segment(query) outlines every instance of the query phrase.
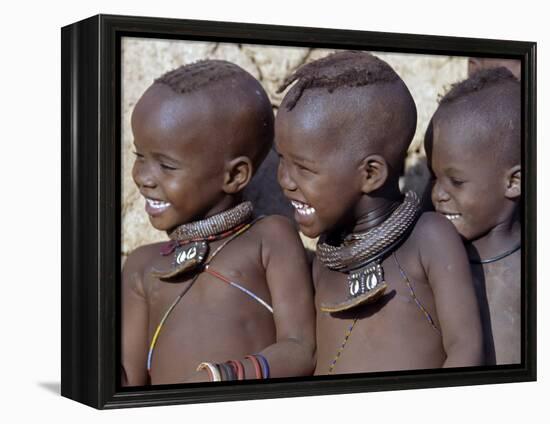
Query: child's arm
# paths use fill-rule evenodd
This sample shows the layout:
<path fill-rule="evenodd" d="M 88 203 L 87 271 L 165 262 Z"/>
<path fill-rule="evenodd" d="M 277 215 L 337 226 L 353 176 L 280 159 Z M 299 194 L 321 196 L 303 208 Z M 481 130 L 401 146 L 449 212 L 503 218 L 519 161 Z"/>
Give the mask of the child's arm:
<path fill-rule="evenodd" d="M 267 360 L 270 370 L 270 377 L 282 377 L 312 375 L 315 367 L 315 313 L 310 268 L 302 243 L 296 231 L 285 217 L 273 215 L 262 219 L 258 225 L 262 225 L 262 241 L 261 250 L 262 262 L 266 271 L 266 278 L 271 296 L 271 303 L 276 331 L 276 342 L 259 352 L 250 352 L 250 354 L 260 353 Z M 246 379 L 254 379 L 256 375 L 253 364 L 244 358 L 227 358 L 240 360 L 244 368 Z M 186 383 L 210 381 L 207 371 L 201 370 L 185 381 Z"/>
<path fill-rule="evenodd" d="M 480 365 L 482 361 L 482 334 L 479 310 L 472 281 L 468 259 L 462 242 L 455 228 L 446 218 L 435 213 L 426 213 L 420 219 L 418 225 L 422 225 L 422 242 L 420 252 L 421 259 L 434 295 L 434 299 L 441 329 L 443 344 L 448 357 L 442 367 L 456 367 Z"/>
<path fill-rule="evenodd" d="M 315 365 L 315 311 L 310 266 L 302 243 L 296 230 L 287 219 L 279 216 L 271 216 L 267 222 L 264 240 L 262 246 L 262 258 L 266 271 L 266 278 L 270 290 L 277 338 L 276 343 L 266 348 L 262 353 L 268 360 L 272 369 L 272 377 L 312 375 Z"/>
<path fill-rule="evenodd" d="M 122 381 L 122 386 L 137 386 L 147 384 L 147 372 L 146 368 L 147 350 L 148 308 L 142 280 L 143 276 L 143 266 L 147 259 L 146 247 L 138 249 L 130 254 L 125 264 L 122 275 Z"/>

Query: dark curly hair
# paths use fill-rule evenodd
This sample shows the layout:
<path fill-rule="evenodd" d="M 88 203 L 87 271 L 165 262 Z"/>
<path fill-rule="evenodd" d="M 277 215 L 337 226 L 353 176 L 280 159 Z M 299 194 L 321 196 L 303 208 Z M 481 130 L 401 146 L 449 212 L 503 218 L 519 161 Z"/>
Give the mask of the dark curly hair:
<path fill-rule="evenodd" d="M 280 93 L 293 83 L 297 81 L 284 99 L 284 105 L 289 111 L 294 108 L 305 90 L 325 87 L 330 93 L 341 87 L 356 87 L 383 82 L 392 82 L 398 80 L 399 76 L 395 72 L 387 63 L 369 53 L 360 51 L 344 51 L 334 53 L 326 57 L 301 66 L 293 74 L 286 78 L 278 91 Z"/>
<path fill-rule="evenodd" d="M 453 85 L 446 95 L 440 99 L 438 108 L 434 114 L 425 134 L 424 143 L 428 157 L 432 155 L 434 141 L 434 124 L 441 121 L 459 120 L 464 116 L 473 116 L 480 122 L 484 124 L 475 130 L 480 133 L 490 132 L 492 136 L 482 136 L 461 140 L 466 143 L 477 139 L 477 149 L 491 151 L 493 162 L 499 166 L 511 166 L 519 163 L 521 156 L 521 93 L 519 80 L 505 66 L 478 71 L 470 77 Z"/>
<path fill-rule="evenodd" d="M 183 94 L 194 91 L 214 82 L 221 81 L 240 74 L 249 74 L 233 63 L 221 60 L 203 60 L 181 66 L 164 74 L 153 82 L 167 85 L 177 93 Z"/>
<path fill-rule="evenodd" d="M 505 82 L 519 83 L 518 79 L 514 76 L 510 70 L 504 67 L 498 67 L 481 70 L 475 73 L 470 77 L 458 83 L 452 85 L 450 90 L 439 100 L 439 104 L 447 104 L 467 95 L 480 91 L 488 87 L 496 85 Z"/>

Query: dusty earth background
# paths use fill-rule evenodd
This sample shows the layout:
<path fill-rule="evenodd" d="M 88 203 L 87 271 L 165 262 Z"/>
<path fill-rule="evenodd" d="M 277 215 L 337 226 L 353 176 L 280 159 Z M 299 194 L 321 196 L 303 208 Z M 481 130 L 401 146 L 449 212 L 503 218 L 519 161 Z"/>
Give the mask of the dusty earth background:
<path fill-rule="evenodd" d="M 144 202 L 131 178 L 131 169 L 134 161 L 133 148 L 133 139 L 130 123 L 131 113 L 138 99 L 150 84 L 160 75 L 179 66 L 203 59 L 221 59 L 233 62 L 245 69 L 260 81 L 270 97 L 275 113 L 284 95 L 275 93 L 285 77 L 303 64 L 330 54 L 335 50 L 264 46 L 228 43 L 213 43 L 133 38 L 123 38 L 122 43 L 122 237 L 122 261 L 134 249 L 141 245 L 157 241 L 167 240 L 165 233 L 155 230 L 150 224 L 144 209 Z M 452 84 L 467 77 L 467 58 L 411 54 L 372 53 L 389 63 L 404 80 L 412 94 L 417 105 L 418 117 L 416 133 L 408 153 L 405 175 L 402 182 L 405 188 L 411 188 L 421 194 L 427 180 L 427 172 L 423 164 L 424 154 L 422 142 L 429 119 L 437 107 L 437 100 Z M 270 154 L 258 172 L 256 178 L 261 177 L 263 186 L 267 186 L 259 198 L 259 187 L 252 187 L 248 195 L 263 212 L 290 214 L 290 208 L 282 197 L 276 184 L 276 158 L 274 154 Z M 306 245 L 312 247 L 312 241 L 303 238 Z"/>

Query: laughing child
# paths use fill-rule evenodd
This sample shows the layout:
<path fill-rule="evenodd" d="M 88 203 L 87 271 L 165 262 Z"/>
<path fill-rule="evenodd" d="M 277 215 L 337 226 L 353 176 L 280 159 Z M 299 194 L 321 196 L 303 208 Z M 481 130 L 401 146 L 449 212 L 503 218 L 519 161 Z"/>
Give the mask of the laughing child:
<path fill-rule="evenodd" d="M 122 294 L 122 385 L 130 386 L 309 375 L 314 366 L 314 309 L 310 275 L 304 250 L 294 228 L 286 218 L 274 216 L 254 220 L 251 202 L 241 202 L 241 194 L 273 143 L 273 114 L 270 102 L 259 82 L 241 68 L 228 62 L 207 60 L 184 66 L 163 75 L 148 88 L 134 107 L 132 122 L 136 157 L 132 173 L 135 182 L 145 201 L 145 208 L 153 227 L 168 234 L 172 241 L 143 246 L 135 250 L 128 258 L 123 271 Z"/>
<path fill-rule="evenodd" d="M 320 237 L 313 266 L 317 320 L 317 363 L 315 374 L 347 373 L 471 366 L 480 364 L 482 347 L 479 315 L 465 250 L 457 233 L 449 221 L 435 213 L 420 214 L 419 200 L 411 191 L 404 196 L 399 191 L 398 180 L 408 147 L 416 129 L 416 107 L 409 91 L 401 79 L 387 63 L 366 52 L 339 52 L 301 67 L 285 81 L 282 90 L 294 83 L 283 100 L 275 124 L 275 145 L 280 157 L 278 177 L 284 192 L 296 209 L 295 218 L 301 231 L 308 237 Z"/>
<path fill-rule="evenodd" d="M 426 149 L 430 166 L 435 178 L 432 199 L 436 211 L 448 218 L 466 242 L 482 319 L 486 364 L 511 364 L 520 362 L 521 334 L 521 228 L 519 216 L 519 206 L 521 198 L 521 142 L 521 106 L 520 83 L 508 69 L 502 67 L 478 72 L 466 80 L 454 86 L 441 100 L 426 136 Z"/>

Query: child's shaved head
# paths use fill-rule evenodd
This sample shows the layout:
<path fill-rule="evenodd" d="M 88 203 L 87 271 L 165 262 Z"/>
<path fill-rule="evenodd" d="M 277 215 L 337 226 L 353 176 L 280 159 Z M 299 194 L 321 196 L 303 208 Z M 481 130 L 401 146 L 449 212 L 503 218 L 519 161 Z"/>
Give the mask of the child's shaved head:
<path fill-rule="evenodd" d="M 411 94 L 401 79 L 387 63 L 367 52 L 353 51 L 346 51 L 336 53 L 303 66 L 284 81 L 281 91 L 295 82 L 283 100 L 279 114 L 286 115 L 306 109 L 314 113 L 323 109 L 329 120 L 327 132 L 339 128 L 345 131 L 346 150 L 354 154 L 379 154 L 385 158 L 394 174 L 399 172 L 408 148 L 416 129 L 416 108 Z"/>
<path fill-rule="evenodd" d="M 432 198 L 436 210 L 446 216 L 454 224 L 461 236 L 470 241 L 482 239 L 494 229 L 513 219 L 521 193 L 521 94 L 519 81 L 505 68 L 495 68 L 481 71 L 454 86 L 441 100 L 426 134 L 426 151 L 429 164 L 435 177 Z"/>
<path fill-rule="evenodd" d="M 398 76 L 388 64 L 369 53 L 356 51 L 346 51 L 333 54 L 303 66 L 294 73 L 285 79 L 279 93 L 297 80 L 296 84 L 284 99 L 284 106 L 289 110 L 293 109 L 305 90 L 316 88 L 326 88 L 330 93 L 341 87 L 356 87 L 374 84 L 378 82 L 392 82 L 398 80 Z"/>
<path fill-rule="evenodd" d="M 225 61 L 203 61 L 181 67 L 162 76 L 153 83 L 140 98 L 133 111 L 131 120 L 136 156 L 132 174 L 135 182 L 150 207 L 148 212 L 152 225 L 159 230 L 170 231 L 177 226 L 217 212 L 217 208 L 227 207 L 246 186 L 273 144 L 274 120 L 271 104 L 260 83 L 251 75 L 237 66 Z"/>
<path fill-rule="evenodd" d="M 243 77 L 247 75 L 245 71 L 233 63 L 221 60 L 202 60 L 175 69 L 164 74 L 155 80 L 156 83 L 166 84 L 176 92 L 181 94 L 191 92 L 216 82 L 222 82 L 232 77 Z"/>
<path fill-rule="evenodd" d="M 225 143 L 233 151 L 232 155 L 244 155 L 250 157 L 256 170 L 272 147 L 274 128 L 274 120 L 272 106 L 265 91 L 259 82 L 250 74 L 235 64 L 221 60 L 203 60 L 183 66 L 168 72 L 156 79 L 152 87 L 168 86 L 175 95 L 192 96 L 199 95 L 195 104 L 197 110 L 204 109 L 204 116 L 218 116 L 218 123 L 212 122 L 211 126 L 218 127 L 219 132 L 225 133 Z M 217 148 L 222 149 L 223 145 Z"/>
<path fill-rule="evenodd" d="M 454 85 L 451 89 L 440 101 L 440 105 L 434 116 L 427 135 L 427 149 L 431 149 L 434 127 L 439 122 L 461 119 L 465 124 L 465 131 L 475 126 L 476 134 L 475 140 L 471 137 L 463 137 L 464 148 L 469 148 L 479 151 L 490 151 L 499 166 L 508 167 L 519 164 L 521 155 L 521 100 L 520 83 L 507 68 L 499 67 L 480 71 L 463 81 Z"/>

